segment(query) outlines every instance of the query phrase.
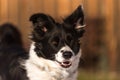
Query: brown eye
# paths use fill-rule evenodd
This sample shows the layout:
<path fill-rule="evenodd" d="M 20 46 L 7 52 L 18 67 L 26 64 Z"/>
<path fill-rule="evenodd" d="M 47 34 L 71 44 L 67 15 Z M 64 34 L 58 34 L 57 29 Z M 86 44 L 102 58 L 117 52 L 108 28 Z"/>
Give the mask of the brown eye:
<path fill-rule="evenodd" d="M 66 38 L 67 42 L 70 43 L 72 42 L 73 38 L 71 35 L 67 35 Z"/>
<path fill-rule="evenodd" d="M 55 46 L 56 47 L 57 47 L 59 43 L 59 39 L 60 38 L 56 37 L 52 40 L 51 44 Z"/>
<path fill-rule="evenodd" d="M 56 41 L 52 41 L 52 44 L 56 46 L 57 46 L 58 42 Z"/>

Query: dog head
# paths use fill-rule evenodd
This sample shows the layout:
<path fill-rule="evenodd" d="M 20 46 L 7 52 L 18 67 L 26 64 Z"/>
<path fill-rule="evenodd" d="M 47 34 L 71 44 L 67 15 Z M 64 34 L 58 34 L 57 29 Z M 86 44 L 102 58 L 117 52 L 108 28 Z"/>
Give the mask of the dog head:
<path fill-rule="evenodd" d="M 72 14 L 64 19 L 62 23 L 59 23 L 54 20 L 51 16 L 44 14 L 41 13 L 35 14 L 30 17 L 30 21 L 32 22 L 33 26 L 32 36 L 31 38 L 35 43 L 35 47 L 34 51 L 36 52 L 37 56 L 42 57 L 46 59 L 57 61 L 62 67 L 67 68 L 71 66 L 73 57 L 77 55 L 79 51 L 80 47 L 80 38 L 82 37 L 85 30 L 84 29 L 84 16 L 82 8 L 82 6 L 79 6 Z"/>

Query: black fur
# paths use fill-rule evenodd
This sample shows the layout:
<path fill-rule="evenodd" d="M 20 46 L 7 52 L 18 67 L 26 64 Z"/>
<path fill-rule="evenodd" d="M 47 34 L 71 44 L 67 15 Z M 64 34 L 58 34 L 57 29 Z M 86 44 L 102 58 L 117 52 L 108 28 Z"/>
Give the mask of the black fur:
<path fill-rule="evenodd" d="M 15 27 L 15 26 L 9 23 L 7 23 L 0 26 L 0 80 L 27 80 L 26 73 L 26 72 L 22 67 L 20 63 L 23 59 L 23 61 L 28 58 L 27 53 L 23 48 L 22 46 L 22 42 L 20 33 Z"/>
<path fill-rule="evenodd" d="M 63 20 L 63 23 L 55 22 L 55 20 L 53 18 L 48 15 L 39 13 L 35 14 L 30 17 L 30 20 L 33 24 L 33 26 L 32 39 L 35 43 L 36 49 L 35 47 L 35 52 L 37 52 L 37 55 L 41 57 L 48 58 L 46 59 L 54 60 L 55 58 L 55 56 L 54 56 L 62 46 L 66 44 L 70 46 L 73 51 L 77 54 L 79 50 L 80 46 L 79 42 L 79 38 L 81 38 L 84 32 L 84 29 L 83 28 L 77 29 L 76 28 L 78 21 L 79 20 L 80 20 L 79 23 L 81 26 L 84 25 L 84 14 L 82 10 L 82 8 L 80 5 L 72 14 Z"/>
<path fill-rule="evenodd" d="M 79 39 L 82 37 L 84 32 L 84 28 L 81 28 L 77 29 L 76 26 L 79 20 L 79 23 L 82 27 L 84 24 L 84 17 L 83 12 L 81 6 L 79 6 L 72 14 L 63 20 L 63 23 L 56 22 L 51 16 L 45 14 L 39 13 L 35 14 L 30 17 L 30 20 L 33 24 L 32 38 L 31 38 L 34 43 L 35 41 L 35 48 L 34 50 L 39 57 L 43 57 L 43 58 L 51 60 L 55 60 L 55 55 L 59 50 L 63 46 L 67 44 L 74 52 L 76 56 L 79 50 L 80 46 Z M 14 28 L 14 25 L 9 24 L 5 24 L 1 26 L 0 27 L 0 79 L 3 80 L 29 80 L 29 78 L 27 78 L 27 74 L 25 69 L 23 65 L 21 64 L 24 63 L 28 58 L 29 60 L 29 57 L 27 53 L 23 48 L 22 46 L 21 37 L 17 29 Z"/>

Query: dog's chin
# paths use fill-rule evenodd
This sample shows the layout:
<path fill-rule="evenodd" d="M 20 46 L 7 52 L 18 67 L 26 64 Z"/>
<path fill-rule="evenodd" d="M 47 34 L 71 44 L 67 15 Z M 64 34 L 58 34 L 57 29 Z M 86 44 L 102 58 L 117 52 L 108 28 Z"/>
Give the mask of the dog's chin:
<path fill-rule="evenodd" d="M 61 62 L 59 61 L 56 62 L 62 67 L 65 68 L 69 68 L 72 64 L 72 62 L 68 60 L 66 60 Z"/>

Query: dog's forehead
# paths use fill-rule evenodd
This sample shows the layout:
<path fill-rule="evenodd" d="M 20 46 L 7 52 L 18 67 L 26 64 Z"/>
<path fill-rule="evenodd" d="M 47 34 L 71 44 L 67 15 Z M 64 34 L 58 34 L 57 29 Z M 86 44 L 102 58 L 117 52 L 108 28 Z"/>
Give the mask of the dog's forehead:
<path fill-rule="evenodd" d="M 74 26 L 66 23 L 56 23 L 56 26 L 59 31 L 59 29 L 66 32 L 75 31 L 74 27 L 72 27 Z"/>
<path fill-rule="evenodd" d="M 68 34 L 72 34 L 76 31 L 73 29 L 67 29 L 67 27 L 71 27 L 71 25 L 67 25 L 62 23 L 57 23 L 55 27 L 55 29 L 52 29 L 55 31 L 51 31 L 56 35 L 59 35 L 64 36 Z"/>

